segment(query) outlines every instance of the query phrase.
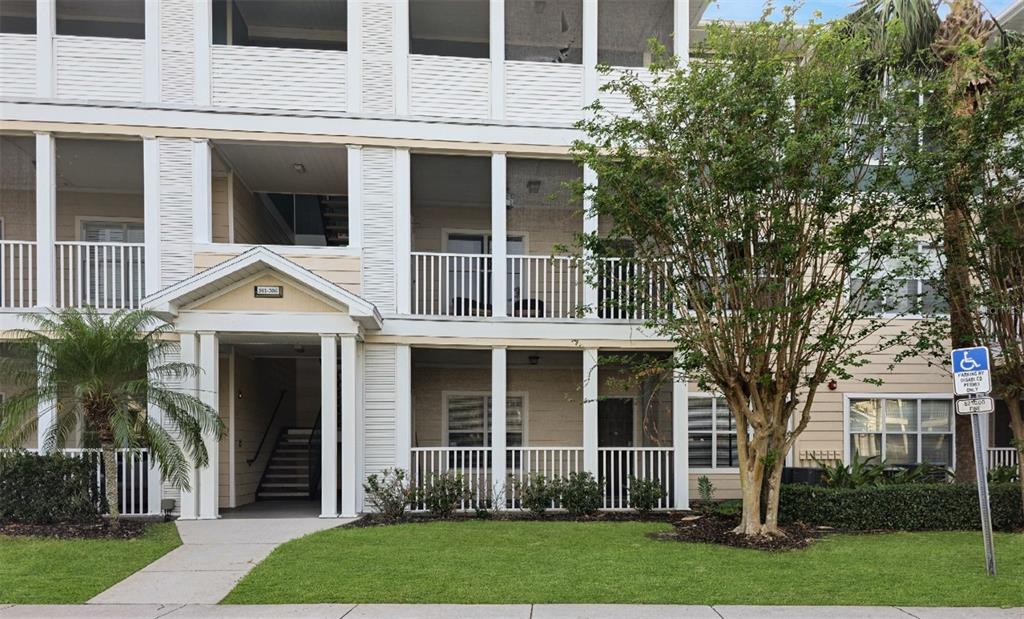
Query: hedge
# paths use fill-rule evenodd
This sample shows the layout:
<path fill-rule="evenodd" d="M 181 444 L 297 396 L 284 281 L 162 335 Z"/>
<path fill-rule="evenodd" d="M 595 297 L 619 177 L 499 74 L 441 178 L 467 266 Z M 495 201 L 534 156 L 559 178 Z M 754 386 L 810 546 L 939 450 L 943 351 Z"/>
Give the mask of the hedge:
<path fill-rule="evenodd" d="M 976 486 L 971 484 L 924 483 L 874 486 L 855 488 L 830 488 L 802 485 L 785 485 L 781 487 L 779 522 L 802 522 L 809 525 L 832 527 L 845 530 L 966 530 L 981 529 Z M 1000 530 L 1014 530 L 1024 528 L 1020 487 L 1016 484 L 990 485 L 990 500 L 993 528 Z"/>
<path fill-rule="evenodd" d="M 55 522 L 85 522 L 99 519 L 98 503 L 92 480 L 94 464 L 84 458 L 77 458 L 59 454 L 40 455 L 24 452 L 0 453 L 0 522 L 14 522 L 32 524 L 47 524 Z"/>

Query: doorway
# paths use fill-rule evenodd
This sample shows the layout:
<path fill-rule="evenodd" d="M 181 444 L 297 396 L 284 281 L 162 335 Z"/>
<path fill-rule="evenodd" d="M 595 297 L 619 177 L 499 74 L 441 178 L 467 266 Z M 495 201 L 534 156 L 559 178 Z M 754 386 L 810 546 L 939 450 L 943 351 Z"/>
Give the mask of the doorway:
<path fill-rule="evenodd" d="M 598 406 L 598 447 L 632 447 L 634 443 L 634 436 L 635 406 L 634 399 L 630 397 L 612 397 L 599 400 Z"/>

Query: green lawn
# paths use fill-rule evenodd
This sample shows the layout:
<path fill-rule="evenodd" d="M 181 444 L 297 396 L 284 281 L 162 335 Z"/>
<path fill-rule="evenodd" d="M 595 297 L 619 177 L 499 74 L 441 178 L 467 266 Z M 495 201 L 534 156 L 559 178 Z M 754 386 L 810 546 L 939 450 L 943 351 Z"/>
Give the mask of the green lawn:
<path fill-rule="evenodd" d="M 45 538 L 0 536 L 0 603 L 82 603 L 160 557 L 181 543 L 173 523 L 150 524 L 145 535 L 133 540 L 62 540 Z"/>
<path fill-rule="evenodd" d="M 837 535 L 820 540 L 805 550 L 774 554 L 714 546 L 652 540 L 644 534 L 669 528 L 666 524 L 468 521 L 367 528 L 343 528 L 317 533 L 281 546 L 239 583 L 225 603 L 412 603 L 584 603 L 955 605 L 1024 606 L 1024 534 L 1000 534 L 995 538 L 999 577 L 985 576 L 981 533 L 964 532 Z"/>

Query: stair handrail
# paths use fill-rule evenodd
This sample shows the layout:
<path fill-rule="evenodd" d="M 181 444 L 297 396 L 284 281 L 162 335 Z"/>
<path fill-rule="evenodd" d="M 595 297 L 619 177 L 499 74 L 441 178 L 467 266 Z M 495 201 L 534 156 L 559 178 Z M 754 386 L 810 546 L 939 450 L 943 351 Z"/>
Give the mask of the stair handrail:
<path fill-rule="evenodd" d="M 246 460 L 247 464 L 251 466 L 254 462 L 258 459 L 264 445 L 278 413 L 284 397 L 288 390 L 282 389 L 280 393 L 279 398 L 272 414 L 264 431 L 256 451 L 251 459 Z"/>
<path fill-rule="evenodd" d="M 315 453 L 313 449 L 314 439 L 321 431 L 322 408 L 318 410 L 318 414 L 313 427 L 310 433 L 307 445 L 307 454 L 309 493 L 311 499 L 315 497 L 316 489 L 319 484 L 321 472 L 321 458 L 319 453 Z M 322 438 L 320 441 L 322 448 Z"/>

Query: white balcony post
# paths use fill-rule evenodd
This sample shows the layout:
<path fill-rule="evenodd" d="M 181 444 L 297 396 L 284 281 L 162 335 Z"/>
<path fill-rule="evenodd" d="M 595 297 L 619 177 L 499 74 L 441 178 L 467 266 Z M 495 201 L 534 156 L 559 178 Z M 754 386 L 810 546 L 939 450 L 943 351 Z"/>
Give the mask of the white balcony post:
<path fill-rule="evenodd" d="M 411 351 L 410 345 L 396 345 L 396 457 L 395 466 L 409 473 L 411 472 L 412 426 Z"/>
<path fill-rule="evenodd" d="M 359 412 L 357 408 L 357 343 L 354 335 L 343 335 L 341 339 L 341 461 L 341 517 L 353 517 L 357 515 L 357 498 L 361 481 L 357 477 L 358 463 L 358 423 L 357 416 Z"/>
<path fill-rule="evenodd" d="M 679 59 L 681 64 L 688 62 L 689 56 L 690 15 L 689 0 L 674 0 L 674 13 L 673 26 L 674 34 L 673 41 L 674 53 Z"/>
<path fill-rule="evenodd" d="M 54 40 L 56 25 L 56 0 L 37 0 L 36 7 L 36 35 L 37 57 L 36 93 L 39 98 L 53 98 L 55 88 Z"/>
<path fill-rule="evenodd" d="M 147 497 L 148 509 L 147 514 L 152 515 L 161 515 L 162 480 L 160 470 L 152 453 L 149 453 L 149 465 L 146 471 L 147 479 Z M 147 403 L 147 416 L 157 424 L 162 426 L 162 414 L 158 406 L 151 402 Z M 154 374 L 150 374 L 151 380 Z M 152 368 L 152 364 L 150 364 L 150 371 Z"/>
<path fill-rule="evenodd" d="M 583 0 L 582 11 L 582 55 L 584 104 L 589 105 L 598 97 L 598 76 L 596 68 L 598 57 L 598 0 Z"/>
<path fill-rule="evenodd" d="M 395 240 L 396 262 L 395 270 L 396 278 L 396 302 L 398 314 L 411 314 L 411 288 L 412 284 L 411 261 L 411 182 L 410 151 L 406 149 L 395 149 Z"/>
<path fill-rule="evenodd" d="M 56 402 L 51 399 L 40 399 L 37 405 L 37 445 L 38 453 L 43 454 L 50 452 L 51 450 L 47 445 L 47 438 L 52 430 L 56 422 Z M 44 356 L 41 351 L 37 356 L 38 386 L 42 389 L 44 380 Z"/>
<path fill-rule="evenodd" d="M 586 317 L 595 317 L 597 313 L 598 296 L 596 286 L 585 275 L 583 291 L 583 299 Z M 598 215 L 592 212 L 592 200 L 588 197 L 584 197 L 583 204 L 584 211 L 583 234 L 588 235 L 598 234 L 599 229 Z M 596 185 L 598 181 L 596 173 L 589 166 L 585 166 L 583 172 L 585 186 Z M 592 254 L 588 251 L 584 256 L 585 274 L 587 268 L 596 268 L 597 265 Z"/>
<path fill-rule="evenodd" d="M 686 376 L 681 371 L 677 370 L 673 377 L 672 392 L 672 429 L 673 451 L 673 508 L 678 509 L 689 509 L 688 440 L 688 382 Z"/>
<path fill-rule="evenodd" d="M 215 332 L 200 332 L 198 336 L 199 342 L 199 399 L 216 412 L 219 408 L 219 352 L 218 337 Z M 208 464 L 199 470 L 199 519 L 215 519 L 219 517 L 219 437 L 207 435 L 202 438 L 208 455 Z"/>
<path fill-rule="evenodd" d="M 506 471 L 507 427 L 507 349 L 502 347 L 492 348 L 491 379 L 491 398 L 492 406 L 491 447 L 492 469 L 491 479 L 493 504 L 495 509 L 500 509 L 504 507 L 504 494 L 507 475 Z"/>
<path fill-rule="evenodd" d="M 160 216 L 160 179 L 159 142 L 155 137 L 147 136 L 143 140 L 144 196 L 144 229 L 145 295 L 150 295 L 161 289 L 160 274 L 160 241 L 161 237 Z"/>
<path fill-rule="evenodd" d="M 40 307 L 53 307 L 55 303 L 56 266 L 55 255 L 56 215 L 56 164 L 55 139 L 51 133 L 36 133 L 35 139 L 36 159 L 36 266 L 37 273 L 36 304 Z"/>
<path fill-rule="evenodd" d="M 208 140 L 204 139 L 193 138 L 193 224 L 194 242 L 199 244 L 212 243 L 212 187 L 211 152 Z"/>
<path fill-rule="evenodd" d="M 192 520 L 198 518 L 198 499 L 200 490 L 198 473 L 194 464 L 190 464 L 188 477 L 189 489 L 181 489 L 179 503 L 180 520 Z M 180 359 L 182 363 L 196 364 L 198 359 L 198 338 L 194 332 L 179 331 L 180 341 Z M 182 380 L 180 387 L 181 392 L 196 397 L 198 388 L 198 376 L 188 376 Z M 187 460 L 191 457 L 186 455 Z"/>
<path fill-rule="evenodd" d="M 583 469 L 598 477 L 598 406 L 599 380 L 598 355 L 598 349 L 587 348 L 583 352 Z"/>
<path fill-rule="evenodd" d="M 334 334 L 321 334 L 321 485 L 321 518 L 335 518 L 338 514 L 337 504 L 338 472 L 338 399 L 337 338 Z"/>
<path fill-rule="evenodd" d="M 347 32 L 346 47 L 347 51 L 346 72 L 346 88 L 347 96 L 346 109 L 349 114 L 361 112 L 362 105 L 362 0 L 347 0 Z"/>
<path fill-rule="evenodd" d="M 194 13 L 194 66 L 195 76 L 194 93 L 196 105 L 203 107 L 211 106 L 211 58 L 212 36 L 212 0 L 195 0 L 193 9 Z"/>
<path fill-rule="evenodd" d="M 492 234 L 491 263 L 491 297 L 492 315 L 496 317 L 506 317 L 509 298 L 507 287 L 507 182 L 506 178 L 507 160 L 506 153 L 492 153 L 491 168 L 491 228 Z"/>
<path fill-rule="evenodd" d="M 160 43 L 159 39 L 160 27 L 160 0 L 145 0 L 145 33 L 143 78 L 144 82 L 143 93 L 143 100 L 148 103 L 154 103 L 160 101 L 160 86 L 159 55 Z"/>
<path fill-rule="evenodd" d="M 489 0 L 489 53 L 491 65 L 490 80 L 491 118 L 495 120 L 503 120 L 505 115 L 505 14 L 504 10 L 505 0 Z"/>
<path fill-rule="evenodd" d="M 408 116 L 409 110 L 409 0 L 402 0 L 394 3 L 394 18 L 393 61 L 395 86 L 395 112 L 397 116 Z"/>
<path fill-rule="evenodd" d="M 358 145 L 349 145 L 347 149 L 348 206 L 348 231 L 349 237 L 348 244 L 349 248 L 362 248 L 362 194 L 363 154 L 362 147 Z"/>

